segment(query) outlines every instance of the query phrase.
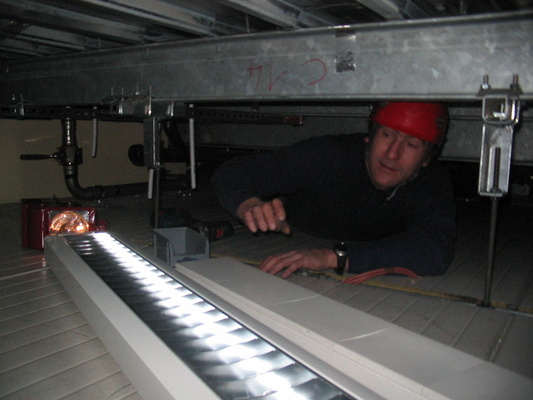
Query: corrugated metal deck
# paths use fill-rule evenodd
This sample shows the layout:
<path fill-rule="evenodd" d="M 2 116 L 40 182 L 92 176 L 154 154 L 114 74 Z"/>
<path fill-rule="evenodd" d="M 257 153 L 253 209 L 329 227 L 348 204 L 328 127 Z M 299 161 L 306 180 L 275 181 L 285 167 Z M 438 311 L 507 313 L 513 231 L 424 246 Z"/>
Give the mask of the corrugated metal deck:
<path fill-rule="evenodd" d="M 448 273 L 444 276 L 423 278 L 416 281 L 403 277 L 381 277 L 361 285 L 347 285 L 330 278 L 307 274 L 297 274 L 290 278 L 292 282 L 423 335 L 533 379 L 533 292 L 531 284 L 533 280 L 533 206 L 503 204 L 500 213 L 493 294 L 494 308 L 474 306 L 469 300 L 483 298 L 488 237 L 489 207 L 482 202 L 465 202 L 460 204 L 459 221 L 460 228 L 456 254 Z M 18 205 L 0 206 L 0 222 L 3 228 L 0 252 L 0 399 L 140 399 L 139 395 L 105 348 L 46 264 L 42 252 L 21 247 L 20 210 Z M 119 233 L 136 243 L 141 251 L 151 252 L 152 233 L 149 221 L 154 204 L 141 195 L 106 200 L 90 205 L 98 207 L 100 218 L 109 220 L 111 231 Z M 292 249 L 320 245 L 324 241 L 296 233 L 290 238 L 274 234 L 254 235 L 237 226 L 234 236 L 212 243 L 212 255 L 231 256 L 255 265 L 267 255 Z M 164 194 L 162 207 L 183 207 L 200 220 L 213 221 L 228 218 L 210 194 L 200 190 L 193 192 L 169 192 Z"/>

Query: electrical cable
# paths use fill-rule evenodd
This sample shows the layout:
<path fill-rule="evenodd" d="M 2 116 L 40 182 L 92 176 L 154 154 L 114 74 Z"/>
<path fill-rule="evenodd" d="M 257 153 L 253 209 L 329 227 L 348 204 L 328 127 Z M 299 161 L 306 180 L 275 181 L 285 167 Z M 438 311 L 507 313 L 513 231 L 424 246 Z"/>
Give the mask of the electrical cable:
<path fill-rule="evenodd" d="M 358 274 L 352 277 L 342 280 L 342 283 L 351 284 L 359 284 L 366 281 L 366 280 L 374 278 L 378 276 L 386 275 L 391 274 L 401 275 L 405 275 L 414 279 L 418 279 L 420 277 L 410 270 L 406 268 L 398 267 L 394 267 L 390 268 L 384 268 L 373 270 L 363 273 Z"/>

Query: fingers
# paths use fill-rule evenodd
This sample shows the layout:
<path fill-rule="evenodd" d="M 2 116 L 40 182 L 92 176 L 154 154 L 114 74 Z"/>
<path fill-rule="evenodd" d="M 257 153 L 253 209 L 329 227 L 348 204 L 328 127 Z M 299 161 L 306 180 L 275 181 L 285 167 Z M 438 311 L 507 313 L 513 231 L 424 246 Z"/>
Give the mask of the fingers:
<path fill-rule="evenodd" d="M 250 231 L 254 233 L 258 231 L 258 226 L 252 212 L 252 210 L 248 210 L 244 212 L 243 218 L 242 218 L 244 223 L 248 228 Z"/>
<path fill-rule="evenodd" d="M 290 225 L 285 221 L 281 221 L 279 225 L 279 230 L 286 235 L 290 235 L 291 231 Z"/>
<path fill-rule="evenodd" d="M 271 221 L 273 220 L 272 213 L 268 211 L 268 207 L 264 207 L 269 203 L 260 202 L 260 203 L 250 207 L 244 211 L 243 218 L 242 218 L 244 223 L 248 228 L 251 231 L 255 233 L 259 230 L 265 232 L 269 230 L 277 230 L 277 226 Z M 269 228 L 272 226 L 272 229 Z"/>
<path fill-rule="evenodd" d="M 286 215 L 283 203 L 280 199 L 276 198 L 272 200 L 271 205 L 274 213 L 278 220 L 279 221 L 285 221 L 286 217 Z"/>
<path fill-rule="evenodd" d="M 267 202 L 256 208 L 256 218 L 259 224 L 260 230 L 264 231 L 268 230 L 277 231 L 279 226 L 279 220 L 274 208 L 272 202 Z"/>
<path fill-rule="evenodd" d="M 263 231 L 261 232 L 272 231 L 280 231 L 286 234 L 290 234 L 291 230 L 289 224 L 285 221 L 286 215 L 282 201 L 279 199 L 275 199 L 270 202 L 259 202 L 243 210 L 242 220 L 251 232 Z"/>
<path fill-rule="evenodd" d="M 268 257 L 259 267 L 262 271 L 275 275 L 281 272 L 281 278 L 288 278 L 291 274 L 300 269 L 303 268 L 314 270 L 324 270 L 330 268 L 334 268 L 336 265 L 336 257 L 334 252 L 330 249 L 316 249 L 312 250 L 294 251 L 278 255 Z"/>
<path fill-rule="evenodd" d="M 283 271 L 281 276 L 285 278 L 289 277 L 293 273 L 304 266 L 304 262 L 302 255 L 298 252 L 294 251 L 285 254 L 272 256 L 268 257 L 259 267 L 262 271 L 275 275 Z"/>
<path fill-rule="evenodd" d="M 276 218 L 278 222 L 278 226 L 277 229 L 288 236 L 291 232 L 290 225 L 286 221 L 286 214 L 282 200 L 276 198 L 272 202 L 272 207 Z"/>

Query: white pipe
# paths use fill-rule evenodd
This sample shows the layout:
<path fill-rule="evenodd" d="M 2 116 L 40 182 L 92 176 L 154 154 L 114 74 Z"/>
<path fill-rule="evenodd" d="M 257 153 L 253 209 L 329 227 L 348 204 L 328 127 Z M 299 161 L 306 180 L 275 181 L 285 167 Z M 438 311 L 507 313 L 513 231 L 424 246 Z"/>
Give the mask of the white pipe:
<path fill-rule="evenodd" d="M 147 197 L 148 199 L 152 199 L 153 197 L 153 193 L 154 175 L 154 169 L 152 168 L 149 169 L 148 189 L 148 193 Z"/>
<path fill-rule="evenodd" d="M 196 190 L 196 170 L 195 149 L 195 145 L 194 122 L 194 118 L 189 118 L 189 143 L 190 159 L 191 181 L 191 188 Z M 192 108 L 195 106 L 191 103 L 188 107 Z"/>
<path fill-rule="evenodd" d="M 93 122 L 92 141 L 92 152 L 91 154 L 92 158 L 96 158 L 97 153 L 98 137 L 98 120 L 97 118 L 93 118 Z M 92 108 L 96 110 L 96 107 Z"/>

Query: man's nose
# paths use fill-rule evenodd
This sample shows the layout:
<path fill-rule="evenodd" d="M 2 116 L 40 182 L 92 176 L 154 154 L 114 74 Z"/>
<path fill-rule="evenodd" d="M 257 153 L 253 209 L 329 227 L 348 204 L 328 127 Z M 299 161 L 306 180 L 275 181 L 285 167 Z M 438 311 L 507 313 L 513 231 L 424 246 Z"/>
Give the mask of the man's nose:
<path fill-rule="evenodd" d="M 401 158 L 402 148 L 403 144 L 402 144 L 401 140 L 396 139 L 389 144 L 389 147 L 387 152 L 387 156 L 391 159 L 396 160 L 400 158 Z"/>

